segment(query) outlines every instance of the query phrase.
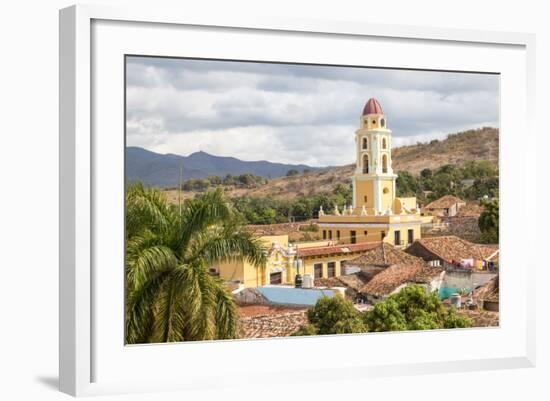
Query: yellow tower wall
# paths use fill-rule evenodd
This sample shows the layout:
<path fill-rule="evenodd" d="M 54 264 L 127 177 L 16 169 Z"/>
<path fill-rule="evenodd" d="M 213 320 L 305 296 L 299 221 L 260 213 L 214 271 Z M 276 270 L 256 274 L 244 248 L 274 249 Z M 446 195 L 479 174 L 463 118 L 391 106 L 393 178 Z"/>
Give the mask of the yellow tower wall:
<path fill-rule="evenodd" d="M 380 206 L 383 211 L 393 208 L 394 197 L 393 192 L 393 180 L 380 180 L 380 196 L 381 202 Z"/>
<path fill-rule="evenodd" d="M 367 209 L 374 209 L 374 185 L 373 181 L 368 181 L 356 179 L 355 182 L 355 200 L 354 198 L 356 208 L 362 208 L 363 204 Z M 365 195 L 367 198 L 367 202 L 365 202 Z"/>

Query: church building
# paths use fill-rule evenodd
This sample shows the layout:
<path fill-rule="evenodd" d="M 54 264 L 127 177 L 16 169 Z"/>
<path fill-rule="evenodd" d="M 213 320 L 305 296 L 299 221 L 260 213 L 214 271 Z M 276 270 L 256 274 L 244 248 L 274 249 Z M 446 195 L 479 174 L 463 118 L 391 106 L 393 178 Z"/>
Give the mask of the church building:
<path fill-rule="evenodd" d="M 228 282 L 245 287 L 257 287 L 266 285 L 293 284 L 298 274 L 311 276 L 315 279 L 337 277 L 345 273 L 345 263 L 373 249 L 380 249 L 381 241 L 389 243 L 399 248 L 405 248 L 421 237 L 421 226 L 423 222 L 431 222 L 432 216 L 421 216 L 415 197 L 400 198 L 396 196 L 396 176 L 392 169 L 391 146 L 391 132 L 387 126 L 387 120 L 378 101 L 370 99 L 364 108 L 360 121 L 360 128 L 355 132 L 356 150 L 356 168 L 352 177 L 353 187 L 353 205 L 335 205 L 331 215 L 321 209 L 319 213 L 318 225 L 322 235 L 321 241 L 289 243 L 288 235 L 265 236 L 261 237 L 266 247 L 267 265 L 259 268 L 245 260 L 225 262 L 211 268 L 211 273 L 217 275 Z"/>
<path fill-rule="evenodd" d="M 365 105 L 359 123 L 359 127 L 355 132 L 356 154 L 356 168 L 352 177 L 353 191 L 353 205 L 335 206 L 333 211 L 319 210 L 319 226 L 324 239 L 335 241 L 340 244 L 352 244 L 382 240 L 398 247 L 408 246 L 421 237 L 421 226 L 423 221 L 415 197 L 396 197 L 396 184 L 397 174 L 393 173 L 391 152 L 392 142 L 391 131 L 388 127 L 388 121 L 377 99 L 371 98 Z"/>

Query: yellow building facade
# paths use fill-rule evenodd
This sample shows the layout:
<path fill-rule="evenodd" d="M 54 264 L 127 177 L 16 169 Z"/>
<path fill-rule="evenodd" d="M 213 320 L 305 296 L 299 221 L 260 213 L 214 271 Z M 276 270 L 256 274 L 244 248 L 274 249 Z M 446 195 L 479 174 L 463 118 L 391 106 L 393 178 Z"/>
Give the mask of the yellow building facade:
<path fill-rule="evenodd" d="M 398 247 L 405 247 L 420 238 L 423 219 L 420 214 L 415 197 L 400 198 L 396 196 L 396 184 L 397 174 L 393 173 L 391 152 L 392 142 L 391 131 L 388 127 L 387 119 L 377 99 L 369 99 L 363 110 L 358 128 L 355 133 L 356 153 L 356 168 L 352 177 L 353 193 L 353 205 L 335 206 L 332 215 L 321 209 L 319 213 L 319 226 L 323 233 L 323 238 L 334 240 L 341 244 L 353 244 L 369 241 L 386 241 Z"/>
<path fill-rule="evenodd" d="M 282 284 L 293 285 L 297 274 L 304 276 L 309 275 L 314 279 L 336 277 L 344 274 L 343 263 L 360 255 L 367 249 L 375 246 L 380 242 L 374 242 L 352 245 L 346 244 L 338 245 L 331 241 L 320 241 L 290 244 L 288 240 L 288 235 L 280 235 L 278 236 L 263 236 L 261 239 L 266 250 L 267 261 L 265 266 L 255 266 L 245 260 L 226 262 L 211 267 L 211 273 L 216 274 L 225 281 L 236 286 L 253 287 Z"/>

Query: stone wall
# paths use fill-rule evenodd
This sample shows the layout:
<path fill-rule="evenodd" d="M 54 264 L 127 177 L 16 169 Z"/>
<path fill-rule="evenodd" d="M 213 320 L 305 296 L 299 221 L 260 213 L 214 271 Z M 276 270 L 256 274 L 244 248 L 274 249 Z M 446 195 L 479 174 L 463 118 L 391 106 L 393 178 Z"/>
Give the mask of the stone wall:
<path fill-rule="evenodd" d="M 457 217 L 452 217 L 444 218 L 443 220 L 447 225 L 447 233 L 444 235 L 454 235 L 472 242 L 479 242 L 481 237 L 481 232 L 478 225 L 478 218 L 470 216 L 462 217 L 455 216 Z"/>

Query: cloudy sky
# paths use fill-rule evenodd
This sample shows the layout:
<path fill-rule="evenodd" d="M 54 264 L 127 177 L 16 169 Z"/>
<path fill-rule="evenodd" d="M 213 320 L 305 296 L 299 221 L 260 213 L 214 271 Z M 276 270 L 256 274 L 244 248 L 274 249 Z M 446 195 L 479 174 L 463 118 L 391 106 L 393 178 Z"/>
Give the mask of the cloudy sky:
<path fill-rule="evenodd" d="M 388 127 L 393 131 L 393 147 L 443 137 L 449 133 L 485 126 L 499 127 L 499 80 L 497 75 L 342 67 L 134 57 L 127 57 L 127 145 L 142 147 L 155 152 L 185 155 L 201 150 L 215 155 L 236 157 L 243 160 L 265 160 L 288 163 L 302 163 L 314 166 L 341 165 L 354 162 L 354 136 L 364 104 L 371 97 L 378 99 L 386 115 Z"/>

